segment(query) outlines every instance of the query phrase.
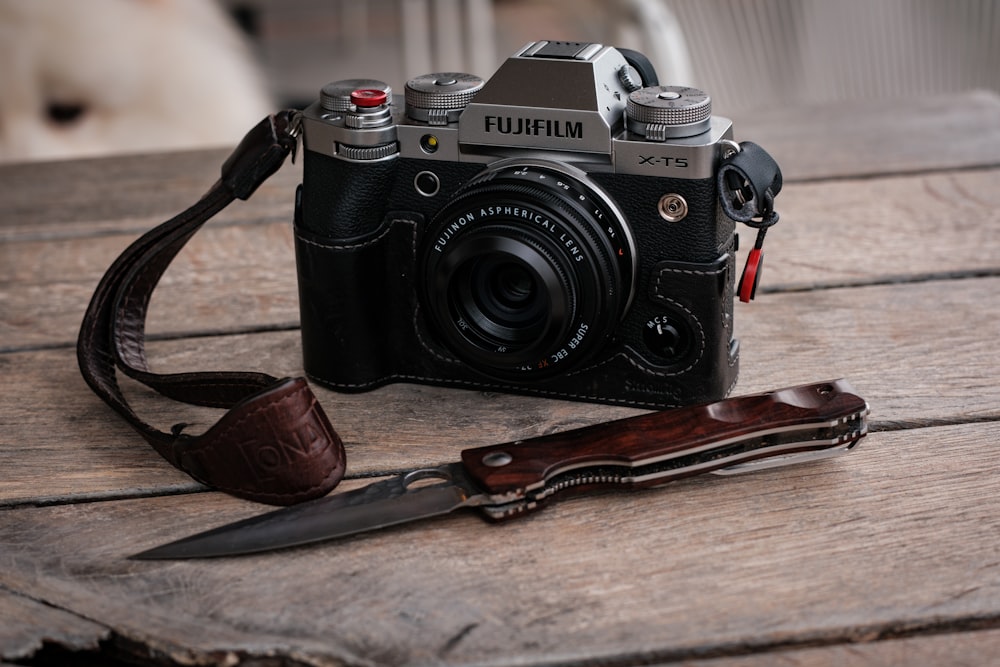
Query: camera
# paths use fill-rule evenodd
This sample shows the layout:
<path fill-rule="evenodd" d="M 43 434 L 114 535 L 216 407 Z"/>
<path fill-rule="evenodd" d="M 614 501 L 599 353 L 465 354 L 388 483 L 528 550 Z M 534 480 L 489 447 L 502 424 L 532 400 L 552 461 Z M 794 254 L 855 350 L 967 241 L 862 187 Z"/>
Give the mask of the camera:
<path fill-rule="evenodd" d="M 325 85 L 318 100 L 302 112 L 303 176 L 296 195 L 295 238 L 305 372 L 322 384 L 341 391 L 364 391 L 392 382 L 414 382 L 653 408 L 719 399 L 732 389 L 738 374 L 739 346 L 733 334 L 735 223 L 720 205 L 719 164 L 734 148 L 731 120 L 711 115 L 710 96 L 694 88 L 660 85 L 649 61 L 641 53 L 592 43 L 541 41 L 530 43 L 505 61 L 488 81 L 467 73 L 447 72 L 423 75 L 406 82 L 402 105 L 385 82 L 354 78 Z"/>

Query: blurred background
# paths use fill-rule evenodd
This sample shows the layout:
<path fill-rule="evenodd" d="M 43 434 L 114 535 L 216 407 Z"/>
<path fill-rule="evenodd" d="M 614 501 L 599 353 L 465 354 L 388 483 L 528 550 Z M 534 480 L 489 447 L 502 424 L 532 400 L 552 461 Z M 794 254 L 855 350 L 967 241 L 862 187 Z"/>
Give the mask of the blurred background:
<path fill-rule="evenodd" d="M 318 0 L 260 0 L 237 4 L 255 16 L 261 51 L 275 92 L 284 97 L 314 96 L 319 82 L 362 74 L 399 84 L 419 72 L 469 67 L 474 74 L 489 75 L 501 60 L 526 42 L 541 39 L 593 41 L 639 49 L 654 59 L 662 81 L 699 86 L 711 93 L 718 112 L 733 115 L 779 103 L 817 103 L 847 97 L 894 96 L 1000 87 L 1000 4 L 994 0 L 661 0 L 373 0 L 367 2 Z"/>
<path fill-rule="evenodd" d="M 693 85 L 711 93 L 715 112 L 736 119 L 785 105 L 818 105 L 841 99 L 937 95 L 976 89 L 1000 90 L 1000 3 L 992 0 L 452 0 L 29 0 L 0 0 L 0 160 L 46 159 L 118 152 L 230 145 L 271 108 L 308 105 L 325 82 L 343 78 L 383 79 L 399 92 L 407 78 L 434 71 L 466 71 L 486 77 L 514 50 L 535 39 L 590 41 L 639 49 L 654 61 L 663 83 Z"/>

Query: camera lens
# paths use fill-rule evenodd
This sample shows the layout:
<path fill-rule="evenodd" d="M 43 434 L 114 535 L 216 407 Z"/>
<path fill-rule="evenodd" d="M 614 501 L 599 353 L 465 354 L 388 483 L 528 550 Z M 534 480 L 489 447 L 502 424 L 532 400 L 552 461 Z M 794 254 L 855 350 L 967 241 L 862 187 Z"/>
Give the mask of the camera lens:
<path fill-rule="evenodd" d="M 530 362 L 536 346 L 555 343 L 558 327 L 553 327 L 553 321 L 561 319 L 568 308 L 566 294 L 571 287 L 555 266 L 554 258 L 528 238 L 519 237 L 517 229 L 501 225 L 482 229 L 453 248 L 437 267 L 435 276 L 436 312 L 446 318 L 448 330 L 458 334 L 458 348 L 467 348 L 465 355 L 488 365 L 492 354 L 521 362 Z"/>
<path fill-rule="evenodd" d="M 505 261 L 492 258 L 475 264 L 467 292 L 474 302 L 478 310 L 491 320 L 514 326 L 536 322 L 543 310 L 545 302 L 541 297 L 535 278 L 529 269 L 512 261 Z"/>
<path fill-rule="evenodd" d="M 460 359 L 479 372 L 505 380 L 529 381 L 567 372 L 587 360 L 612 333 L 631 300 L 634 277 L 634 249 L 630 233 L 612 201 L 581 173 L 561 165 L 519 162 L 498 164 L 471 181 L 439 212 L 430 225 L 422 253 L 423 268 L 422 303 L 441 339 Z"/>

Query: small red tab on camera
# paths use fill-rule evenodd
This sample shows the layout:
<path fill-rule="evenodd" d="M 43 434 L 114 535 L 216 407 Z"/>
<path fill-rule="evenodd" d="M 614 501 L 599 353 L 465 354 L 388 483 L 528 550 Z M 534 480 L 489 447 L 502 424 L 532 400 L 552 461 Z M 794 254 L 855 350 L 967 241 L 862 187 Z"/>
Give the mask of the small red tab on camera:
<path fill-rule="evenodd" d="M 739 297 L 742 302 L 749 303 L 754 297 L 760 278 L 762 270 L 763 252 L 761 248 L 752 248 L 749 253 L 747 260 L 738 288 Z"/>

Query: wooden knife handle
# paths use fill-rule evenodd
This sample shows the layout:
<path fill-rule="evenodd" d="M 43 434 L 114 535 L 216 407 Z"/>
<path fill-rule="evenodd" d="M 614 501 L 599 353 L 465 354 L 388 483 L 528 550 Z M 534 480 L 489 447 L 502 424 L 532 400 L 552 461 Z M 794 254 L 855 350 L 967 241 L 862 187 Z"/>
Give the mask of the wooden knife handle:
<path fill-rule="evenodd" d="M 839 379 L 676 409 L 661 411 L 525 440 L 462 451 L 462 461 L 469 475 L 487 492 L 496 496 L 543 498 L 559 488 L 576 485 L 623 484 L 630 486 L 654 486 L 680 477 L 726 467 L 744 461 L 798 452 L 809 452 L 835 447 L 864 436 L 867 404 L 844 379 Z M 565 476 L 575 475 L 575 482 Z"/>

